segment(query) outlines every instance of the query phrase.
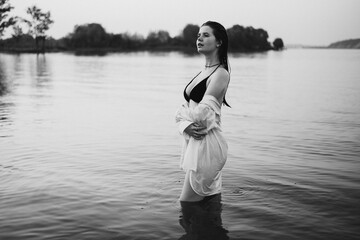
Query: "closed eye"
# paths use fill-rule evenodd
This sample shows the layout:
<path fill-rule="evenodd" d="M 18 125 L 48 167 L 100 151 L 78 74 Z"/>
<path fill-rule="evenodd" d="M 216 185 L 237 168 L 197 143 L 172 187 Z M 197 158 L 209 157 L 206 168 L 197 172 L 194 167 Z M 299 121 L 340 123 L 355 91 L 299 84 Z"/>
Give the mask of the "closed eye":
<path fill-rule="evenodd" d="M 203 34 L 203 36 L 208 37 L 210 36 L 210 34 L 206 32 L 201 34 Z M 197 36 L 198 37 L 202 36 L 201 35 L 200 32 Z"/>

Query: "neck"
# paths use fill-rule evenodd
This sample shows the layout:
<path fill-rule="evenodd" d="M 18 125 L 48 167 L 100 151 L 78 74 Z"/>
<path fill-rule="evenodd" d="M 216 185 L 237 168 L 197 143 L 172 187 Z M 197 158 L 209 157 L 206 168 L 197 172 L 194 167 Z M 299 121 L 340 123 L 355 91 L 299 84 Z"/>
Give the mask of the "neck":
<path fill-rule="evenodd" d="M 208 56 L 205 56 L 205 67 L 214 66 L 218 65 L 219 63 L 220 65 L 220 62 L 217 56 L 218 55 L 212 55 Z"/>

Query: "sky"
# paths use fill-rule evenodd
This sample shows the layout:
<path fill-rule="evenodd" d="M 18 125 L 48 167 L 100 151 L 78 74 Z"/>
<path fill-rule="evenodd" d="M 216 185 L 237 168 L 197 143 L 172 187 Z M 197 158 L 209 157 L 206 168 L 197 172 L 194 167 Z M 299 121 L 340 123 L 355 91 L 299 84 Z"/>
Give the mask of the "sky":
<path fill-rule="evenodd" d="M 285 45 L 296 44 L 318 46 L 326 46 L 334 42 L 347 39 L 360 38 L 360 0 L 126 0 L 9 0 L 10 4 L 14 7 L 11 14 L 23 17 L 27 17 L 26 10 L 30 6 L 35 5 L 44 11 L 50 11 L 54 23 L 46 34 L 57 39 L 65 36 L 74 31 L 74 26 L 89 23 L 100 23 L 108 33 L 119 33 L 140 34 L 146 37 L 150 31 L 164 30 L 169 32 L 172 37 L 180 35 L 183 28 L 188 24 L 200 25 L 209 20 L 220 22 L 225 28 L 229 28 L 236 24 L 246 27 L 262 28 L 268 32 L 270 42 L 279 37 L 283 39 Z M 7 30 L 6 34 L 11 37 L 11 30 Z"/>

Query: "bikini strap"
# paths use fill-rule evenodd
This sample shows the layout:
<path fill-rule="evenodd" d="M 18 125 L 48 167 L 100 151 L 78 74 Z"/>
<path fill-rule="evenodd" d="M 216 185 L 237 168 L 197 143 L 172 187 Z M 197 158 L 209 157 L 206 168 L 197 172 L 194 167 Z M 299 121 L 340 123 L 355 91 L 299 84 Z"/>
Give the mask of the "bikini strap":
<path fill-rule="evenodd" d="M 199 74 L 203 71 L 201 71 L 196 75 L 195 75 L 191 81 L 192 81 L 199 75 L 201 75 Z"/>
<path fill-rule="evenodd" d="M 192 78 L 191 80 L 186 86 L 184 90 L 184 94 L 185 93 L 187 88 L 192 82 L 202 71 L 200 71 L 197 75 Z"/>
<path fill-rule="evenodd" d="M 219 64 L 211 73 L 207 78 L 208 78 L 219 68 L 221 64 Z"/>

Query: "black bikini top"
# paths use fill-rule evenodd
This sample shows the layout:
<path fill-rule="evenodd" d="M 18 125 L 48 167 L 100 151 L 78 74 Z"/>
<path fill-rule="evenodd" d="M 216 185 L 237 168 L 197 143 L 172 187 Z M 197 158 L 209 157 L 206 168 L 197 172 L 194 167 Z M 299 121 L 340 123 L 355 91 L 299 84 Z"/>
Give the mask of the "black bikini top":
<path fill-rule="evenodd" d="M 184 90 L 184 97 L 187 102 L 191 101 L 190 100 L 190 99 L 198 103 L 202 100 L 204 95 L 206 91 L 206 83 L 209 77 L 218 69 L 220 65 L 215 68 L 215 69 L 211 74 L 201 81 L 196 85 L 195 85 L 191 91 L 189 96 L 187 95 L 186 90 L 187 88 L 190 84 L 201 72 L 196 75 L 187 85 Z"/>

